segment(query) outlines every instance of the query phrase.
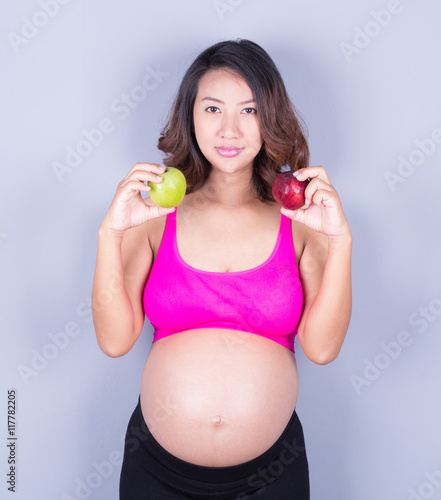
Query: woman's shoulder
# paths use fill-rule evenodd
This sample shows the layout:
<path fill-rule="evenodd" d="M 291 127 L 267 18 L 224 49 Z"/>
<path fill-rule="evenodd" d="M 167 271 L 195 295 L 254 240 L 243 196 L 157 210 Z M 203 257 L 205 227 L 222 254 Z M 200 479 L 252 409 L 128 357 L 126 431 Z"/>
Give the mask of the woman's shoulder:
<path fill-rule="evenodd" d="M 154 256 L 156 256 L 161 241 L 163 236 L 167 219 L 167 216 L 164 216 L 150 220 L 143 224 L 144 227 L 142 228 L 143 236 L 140 236 L 147 240 L 150 248 Z"/>
<path fill-rule="evenodd" d="M 155 255 L 163 234 L 167 217 L 166 215 L 158 218 L 151 219 L 130 229 L 125 232 L 123 242 L 124 247 L 127 253 L 147 252 Z M 144 202 L 148 205 L 154 205 L 154 203 L 147 197 Z"/>
<path fill-rule="evenodd" d="M 293 240 L 298 263 L 301 261 L 302 257 L 305 253 L 306 248 L 308 255 L 312 256 L 318 260 L 326 259 L 327 253 L 327 237 L 323 234 L 316 231 L 300 222 L 291 220 Z"/>

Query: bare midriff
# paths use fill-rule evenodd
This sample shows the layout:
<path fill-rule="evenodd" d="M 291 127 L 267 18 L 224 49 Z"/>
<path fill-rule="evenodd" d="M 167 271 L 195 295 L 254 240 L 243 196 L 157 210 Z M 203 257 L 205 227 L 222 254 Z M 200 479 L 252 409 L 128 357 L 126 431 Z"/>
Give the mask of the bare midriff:
<path fill-rule="evenodd" d="M 141 406 L 144 419 L 153 436 L 168 452 L 184 461 L 203 466 L 216 467 L 236 465 L 253 459 L 262 454 L 274 444 L 283 432 L 295 408 L 298 395 L 298 375 L 294 353 L 280 344 L 256 334 L 232 330 L 210 328 L 184 331 L 159 340 L 153 343 L 144 368 L 141 384 Z"/>

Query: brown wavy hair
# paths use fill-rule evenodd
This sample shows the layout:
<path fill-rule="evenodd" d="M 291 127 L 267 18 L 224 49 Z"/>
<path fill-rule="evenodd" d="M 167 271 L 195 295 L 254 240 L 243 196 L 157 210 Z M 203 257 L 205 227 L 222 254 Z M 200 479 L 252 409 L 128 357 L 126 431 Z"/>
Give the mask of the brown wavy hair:
<path fill-rule="evenodd" d="M 193 109 L 200 79 L 207 71 L 217 69 L 229 69 L 241 75 L 250 87 L 257 105 L 257 111 L 263 143 L 262 147 L 254 161 L 252 181 L 260 199 L 274 201 L 271 189 L 274 178 L 288 166 L 292 171 L 309 165 L 309 149 L 305 136 L 306 126 L 290 100 L 280 73 L 269 55 L 257 44 L 248 40 L 241 39 L 220 42 L 208 48 L 197 57 L 185 73 L 172 107 L 168 120 L 161 133 L 157 148 L 166 154 L 164 164 L 178 168 L 184 173 L 187 181 L 187 193 L 191 193 L 199 189 L 206 181 L 211 170 L 211 165 L 203 155 L 197 143 L 194 132 Z"/>

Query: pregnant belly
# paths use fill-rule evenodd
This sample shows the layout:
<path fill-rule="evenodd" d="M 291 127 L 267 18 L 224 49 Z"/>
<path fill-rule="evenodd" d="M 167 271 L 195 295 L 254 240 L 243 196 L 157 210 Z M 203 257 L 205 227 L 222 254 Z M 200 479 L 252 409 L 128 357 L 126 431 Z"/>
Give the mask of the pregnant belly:
<path fill-rule="evenodd" d="M 298 376 L 294 354 L 285 347 L 258 335 L 230 330 L 216 329 L 199 329 L 179 333 L 159 340 L 153 343 L 144 368 L 141 385 L 141 406 L 144 418 L 154 438 L 170 453 L 181 459 L 194 464 L 215 467 L 235 465 L 251 460 L 263 453 L 274 444 L 285 428 L 295 408 L 298 394 Z"/>

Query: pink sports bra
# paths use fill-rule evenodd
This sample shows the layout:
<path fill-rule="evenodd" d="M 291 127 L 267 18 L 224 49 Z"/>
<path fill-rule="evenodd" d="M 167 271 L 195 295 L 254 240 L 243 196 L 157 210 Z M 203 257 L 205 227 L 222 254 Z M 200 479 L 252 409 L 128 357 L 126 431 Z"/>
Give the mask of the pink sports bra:
<path fill-rule="evenodd" d="M 144 312 L 154 328 L 153 342 L 168 336 L 184 331 L 203 328 L 217 328 L 248 332 L 265 337 L 278 343 L 294 352 L 294 341 L 303 304 L 303 293 L 298 270 L 292 237 L 291 220 L 282 214 L 278 237 L 274 248 L 268 259 L 259 266 L 244 271 L 224 273 L 199 270 L 187 264 L 179 254 L 176 235 L 176 211 L 167 215 L 164 233 L 145 288 L 143 298 Z"/>

